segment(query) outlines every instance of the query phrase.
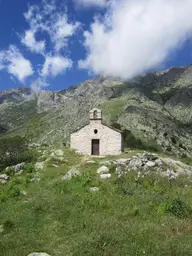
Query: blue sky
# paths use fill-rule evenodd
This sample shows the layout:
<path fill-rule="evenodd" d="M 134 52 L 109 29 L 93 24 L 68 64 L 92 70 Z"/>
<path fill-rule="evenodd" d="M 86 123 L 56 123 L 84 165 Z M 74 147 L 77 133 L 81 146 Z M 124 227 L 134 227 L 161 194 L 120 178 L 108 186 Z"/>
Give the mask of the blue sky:
<path fill-rule="evenodd" d="M 22 86 L 31 87 L 37 91 L 41 88 L 53 90 L 61 90 L 71 85 L 77 84 L 99 74 L 104 75 L 118 76 L 127 79 L 154 69 L 162 69 L 177 65 L 188 65 L 192 63 L 191 43 L 192 27 L 191 15 L 192 11 L 192 0 L 182 0 L 182 6 L 180 0 L 169 1 L 163 0 L 91 0 L 18 0 L 0 0 L 0 90 L 22 87 Z"/>

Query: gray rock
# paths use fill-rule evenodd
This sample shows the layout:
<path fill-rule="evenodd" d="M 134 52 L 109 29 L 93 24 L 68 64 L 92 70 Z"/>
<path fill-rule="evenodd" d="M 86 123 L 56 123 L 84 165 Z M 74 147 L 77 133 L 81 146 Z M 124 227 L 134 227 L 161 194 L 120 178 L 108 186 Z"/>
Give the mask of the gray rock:
<path fill-rule="evenodd" d="M 87 190 L 90 192 L 98 192 L 99 191 L 99 187 L 91 187 Z"/>
<path fill-rule="evenodd" d="M 25 196 L 27 195 L 27 192 L 25 191 L 20 191 L 20 195 Z"/>
<path fill-rule="evenodd" d="M 41 179 L 39 177 L 35 177 L 30 180 L 32 182 L 40 182 Z"/>
<path fill-rule="evenodd" d="M 115 172 L 117 175 L 121 175 L 123 172 L 121 167 L 119 166 L 117 166 Z"/>
<path fill-rule="evenodd" d="M 26 163 L 21 163 L 14 166 L 14 171 L 15 173 L 19 172 L 24 168 L 25 164 Z"/>
<path fill-rule="evenodd" d="M 29 256 L 52 256 L 46 253 L 42 253 L 34 252 L 28 255 Z"/>
<path fill-rule="evenodd" d="M 149 153 L 150 152 L 146 152 L 142 154 L 137 154 L 138 157 L 144 160 L 151 161 L 155 161 L 157 158 L 158 160 L 158 158 L 157 154 Z"/>
<path fill-rule="evenodd" d="M 60 167 L 58 165 L 54 164 L 52 164 L 52 167 L 56 168 Z"/>
<path fill-rule="evenodd" d="M 116 163 L 120 165 L 125 165 L 129 164 L 129 163 L 131 159 L 130 158 L 126 159 L 122 158 L 124 159 L 118 159 L 117 158 Z"/>
<path fill-rule="evenodd" d="M 101 173 L 100 178 L 103 180 L 111 178 L 111 174 L 107 173 L 109 174 L 102 174 Z"/>
<path fill-rule="evenodd" d="M 0 180 L 0 182 L 3 184 L 5 184 L 9 181 L 5 180 Z"/>
<path fill-rule="evenodd" d="M 55 150 L 54 153 L 56 156 L 61 157 L 65 154 L 64 153 L 62 150 Z"/>
<path fill-rule="evenodd" d="M 139 159 L 138 158 L 135 158 L 131 159 L 131 160 L 129 164 L 129 166 L 133 168 L 134 169 L 141 168 L 143 166 L 143 162 Z"/>
<path fill-rule="evenodd" d="M 192 171 L 190 170 L 184 170 L 184 174 L 189 175 L 187 176 L 191 176 L 192 175 Z"/>
<path fill-rule="evenodd" d="M 146 164 L 147 167 L 152 168 L 150 167 L 155 167 L 156 164 L 152 161 L 148 161 Z"/>
<path fill-rule="evenodd" d="M 88 164 L 92 164 L 96 163 L 96 162 L 92 160 L 88 160 L 87 162 Z"/>
<path fill-rule="evenodd" d="M 35 169 L 38 170 L 42 170 L 44 167 L 45 163 L 43 162 L 37 162 L 35 165 Z"/>
<path fill-rule="evenodd" d="M 98 174 L 106 174 L 110 172 L 109 168 L 105 166 L 101 166 L 97 171 Z"/>
<path fill-rule="evenodd" d="M 2 180 L 7 181 L 9 178 L 10 177 L 6 174 L 1 174 L 0 176 L 0 180 Z"/>
<path fill-rule="evenodd" d="M 160 167 L 163 166 L 163 161 L 160 159 L 156 159 L 155 162 L 156 165 Z"/>
<path fill-rule="evenodd" d="M 74 177 L 80 176 L 81 175 L 80 171 L 75 169 L 73 169 L 69 170 L 66 174 L 66 175 L 63 176 L 62 179 L 65 180 L 70 180 Z"/>
<path fill-rule="evenodd" d="M 24 161 L 23 163 L 20 163 L 16 165 L 12 166 L 6 168 L 5 171 L 7 171 L 11 169 L 14 173 L 17 173 L 21 171 L 21 169 L 22 171 L 25 165 Z"/>
<path fill-rule="evenodd" d="M 115 162 L 112 160 L 108 161 L 102 161 L 101 160 L 100 165 L 109 166 Z"/>

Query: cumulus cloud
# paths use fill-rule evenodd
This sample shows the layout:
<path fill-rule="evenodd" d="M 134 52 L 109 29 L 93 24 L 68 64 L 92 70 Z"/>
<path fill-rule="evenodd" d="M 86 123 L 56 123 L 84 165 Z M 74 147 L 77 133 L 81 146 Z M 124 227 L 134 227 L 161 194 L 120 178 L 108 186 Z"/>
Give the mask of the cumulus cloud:
<path fill-rule="evenodd" d="M 30 50 L 38 52 L 44 52 L 45 48 L 45 40 L 38 42 L 36 42 L 36 46 L 34 46 L 35 40 L 35 33 L 46 33 L 49 37 L 55 52 L 59 52 L 66 49 L 68 45 L 69 38 L 74 35 L 80 25 L 81 24 L 77 22 L 69 21 L 66 8 L 59 7 L 56 0 L 49 1 L 47 0 L 43 0 L 39 6 L 35 5 L 29 6 L 28 12 L 24 14 L 26 21 L 29 23 L 30 29 L 25 32 L 25 36 L 22 39 L 22 41 Z"/>
<path fill-rule="evenodd" d="M 12 45 L 10 45 L 9 49 L 5 51 L 1 51 L 0 54 L 0 69 L 6 69 L 8 73 L 9 73 L 15 77 L 21 82 L 22 82 L 23 84 L 25 79 L 33 74 L 33 69 L 31 64 L 29 60 L 25 59 L 24 57 L 16 46 Z"/>
<path fill-rule="evenodd" d="M 31 85 L 32 92 L 36 95 L 38 95 L 42 88 L 47 87 L 49 84 L 44 80 L 40 78 L 38 78 L 38 79 L 34 81 Z"/>
<path fill-rule="evenodd" d="M 84 34 L 85 39 L 84 43 L 87 53 L 86 59 L 79 61 L 79 67 L 87 69 L 92 72 L 99 74 L 117 76 L 128 79 L 147 71 L 161 64 L 169 55 L 172 50 L 182 45 L 182 43 L 192 35 L 192 21 L 191 17 L 192 7 L 192 0 L 144 0 L 110 0 L 107 9 L 106 13 L 102 20 L 96 17 L 91 26 L 91 31 L 85 31 Z"/>
<path fill-rule="evenodd" d="M 25 35 L 22 37 L 21 42 L 33 52 L 38 53 L 42 53 L 43 55 L 45 48 L 45 41 L 36 41 L 35 36 L 35 32 L 31 30 L 27 30 L 26 32 L 25 30 Z"/>
<path fill-rule="evenodd" d="M 107 0 L 74 0 L 74 1 L 78 6 L 83 7 L 90 7 L 94 6 L 101 7 L 105 7 L 107 4 Z"/>
<path fill-rule="evenodd" d="M 54 23 L 51 25 L 51 29 L 47 28 L 47 31 L 50 35 L 50 37 L 54 45 L 54 48 L 56 52 L 58 52 L 62 49 L 67 46 L 69 38 L 70 37 L 72 36 L 80 25 L 80 23 L 76 22 L 72 24 L 68 23 L 67 16 L 66 14 L 58 14 L 55 19 Z"/>
<path fill-rule="evenodd" d="M 72 62 L 71 60 L 60 55 L 55 56 L 51 56 L 47 55 L 45 61 L 41 74 L 43 77 L 50 76 L 56 76 L 60 74 L 65 72 L 66 70 L 71 68 L 73 63 Z"/>

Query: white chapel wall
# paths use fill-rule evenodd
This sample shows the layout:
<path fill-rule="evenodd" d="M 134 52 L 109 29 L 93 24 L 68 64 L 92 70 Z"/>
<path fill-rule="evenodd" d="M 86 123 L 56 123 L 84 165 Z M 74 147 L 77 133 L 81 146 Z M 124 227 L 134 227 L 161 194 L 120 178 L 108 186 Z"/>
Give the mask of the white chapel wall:
<path fill-rule="evenodd" d="M 102 124 L 100 120 L 90 120 L 90 124 L 89 124 L 78 131 L 72 134 L 71 135 L 71 147 L 77 150 L 77 152 L 87 155 L 91 155 L 92 145 L 92 139 L 99 139 L 100 141 L 100 155 L 116 155 L 121 154 L 122 150 L 122 134 Z M 98 130 L 97 134 L 94 133 L 94 130 Z"/>

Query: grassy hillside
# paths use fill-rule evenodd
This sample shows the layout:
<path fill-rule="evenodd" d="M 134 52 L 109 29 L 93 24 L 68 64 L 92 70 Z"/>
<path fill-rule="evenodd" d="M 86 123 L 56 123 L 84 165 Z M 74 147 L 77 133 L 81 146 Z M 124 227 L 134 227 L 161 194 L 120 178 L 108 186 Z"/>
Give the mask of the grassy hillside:
<path fill-rule="evenodd" d="M 23 124 L 32 118 L 36 113 L 37 109 L 36 110 L 37 104 L 37 100 L 28 100 L 30 101 L 26 101 L 19 103 L 15 104 L 11 103 L 10 104 L 0 105 L 0 126 L 4 126 L 8 128 L 9 130 L 14 129 Z"/>
<path fill-rule="evenodd" d="M 127 256 L 144 255 L 153 256 L 158 255 L 165 256 L 169 255 L 180 256 L 191 255 L 192 247 L 191 241 L 192 237 L 192 195 L 191 184 L 192 180 L 182 176 L 173 182 L 171 187 L 167 178 L 160 177 L 153 173 L 144 177 L 139 177 L 137 172 L 129 172 L 126 176 L 119 178 L 113 173 L 111 180 L 100 180 L 96 173 L 100 161 L 108 159 L 82 157 L 67 149 L 64 152 L 65 163 L 57 168 L 53 168 L 50 163 L 43 171 L 25 173 L 19 176 L 14 176 L 8 184 L 0 185 L 0 199 L 1 203 L 0 218 L 0 256 L 25 256 L 34 251 L 43 251 L 53 256 L 114 256 L 118 255 Z M 82 175 L 66 182 L 61 177 L 72 167 L 80 169 Z M 97 186 L 101 189 L 95 193 L 89 193 L 88 188 Z M 40 182 L 32 183 L 30 179 L 36 176 L 40 177 Z M 27 195 L 20 195 L 19 191 L 25 191 Z M 133 150 L 126 157 L 136 154 Z M 94 160 L 94 163 L 89 163 L 88 160 Z"/>

